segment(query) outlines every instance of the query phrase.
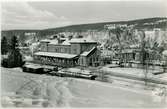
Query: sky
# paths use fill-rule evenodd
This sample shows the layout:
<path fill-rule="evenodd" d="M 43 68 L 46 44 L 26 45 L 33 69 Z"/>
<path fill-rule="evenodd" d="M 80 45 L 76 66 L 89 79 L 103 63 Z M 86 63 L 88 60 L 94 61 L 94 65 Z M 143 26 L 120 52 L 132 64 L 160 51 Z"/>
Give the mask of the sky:
<path fill-rule="evenodd" d="M 52 28 L 70 25 L 78 24 L 91 23 L 102 22 L 123 21 L 143 18 L 158 17 L 166 17 L 167 15 L 167 2 L 163 1 L 109 1 L 103 1 L 105 2 L 99 1 L 85 1 L 75 2 L 77 1 L 69 2 L 62 2 L 58 1 L 54 2 L 55 1 L 45 2 L 39 1 L 33 2 L 31 1 L 27 2 L 23 1 L 25 2 L 2 2 L 1 19 L 1 26 L 2 30 L 21 29 L 41 29 Z"/>

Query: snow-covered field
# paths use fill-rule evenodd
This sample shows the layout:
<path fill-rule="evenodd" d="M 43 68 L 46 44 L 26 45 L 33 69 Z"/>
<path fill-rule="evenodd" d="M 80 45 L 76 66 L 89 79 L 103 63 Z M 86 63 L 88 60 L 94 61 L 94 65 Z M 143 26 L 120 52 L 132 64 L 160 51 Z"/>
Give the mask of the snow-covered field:
<path fill-rule="evenodd" d="M 164 80 L 167 80 L 167 73 L 162 73 L 164 74 L 157 75 L 158 77 Z"/>
<path fill-rule="evenodd" d="M 139 77 L 145 77 L 146 70 L 141 69 L 137 68 L 122 68 L 118 67 L 114 68 L 104 67 L 102 69 L 103 71 L 112 72 L 123 74 L 131 75 Z M 151 73 L 158 72 L 159 72 L 159 70 L 148 70 L 147 77 L 151 78 L 154 77 L 156 77 Z"/>
<path fill-rule="evenodd" d="M 164 101 L 165 100 L 157 100 L 157 97 L 152 95 L 152 93 L 130 89 L 131 88 L 121 87 L 117 86 L 110 83 L 107 83 L 95 81 L 81 79 L 67 78 L 56 77 L 52 76 L 42 75 L 27 73 L 22 72 L 21 69 L 17 68 L 13 69 L 1 68 L 1 102 L 3 107 L 133 107 L 131 108 L 140 107 L 166 107 L 167 105 Z"/>

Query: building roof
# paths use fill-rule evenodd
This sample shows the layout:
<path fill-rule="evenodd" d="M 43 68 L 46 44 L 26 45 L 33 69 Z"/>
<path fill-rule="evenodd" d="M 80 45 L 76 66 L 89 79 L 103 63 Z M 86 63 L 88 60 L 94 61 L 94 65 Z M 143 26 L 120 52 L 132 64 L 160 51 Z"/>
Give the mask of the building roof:
<path fill-rule="evenodd" d="M 71 45 L 69 40 L 66 38 L 61 38 L 62 40 L 66 40 L 61 43 L 60 42 L 59 44 L 57 39 L 51 39 L 53 40 L 47 39 L 42 40 L 39 42 L 46 42 L 53 45 Z"/>
<path fill-rule="evenodd" d="M 61 53 L 47 52 L 38 52 L 34 53 L 34 55 L 45 56 L 51 57 L 64 58 L 70 59 L 76 57 L 78 55 L 71 54 Z"/>
<path fill-rule="evenodd" d="M 91 50 L 83 52 L 81 55 L 82 56 L 87 56 L 95 49 L 97 48 L 95 47 L 94 46 Z"/>
<path fill-rule="evenodd" d="M 130 48 L 139 48 L 141 46 L 138 44 L 132 44 L 134 45 L 129 45 Z"/>
<path fill-rule="evenodd" d="M 121 51 L 123 52 L 121 53 L 134 53 L 134 49 L 125 49 Z"/>
<path fill-rule="evenodd" d="M 69 40 L 67 40 L 63 42 L 62 45 L 71 45 Z"/>
<path fill-rule="evenodd" d="M 91 39 L 85 38 L 73 38 L 70 40 L 69 40 L 66 38 L 59 38 L 62 40 L 66 40 L 64 41 L 59 45 L 71 45 L 71 43 L 97 43 L 97 42 Z M 46 42 L 50 44 L 58 45 L 59 44 L 57 39 L 51 39 L 53 40 L 48 39 L 44 39 L 39 42 Z"/>
<path fill-rule="evenodd" d="M 68 38 L 63 37 L 65 38 L 60 38 L 60 40 L 66 40 Z"/>
<path fill-rule="evenodd" d="M 55 40 L 50 40 L 50 43 L 48 44 L 52 44 L 57 45 L 58 44 L 58 40 L 54 39 Z"/>
<path fill-rule="evenodd" d="M 97 43 L 97 42 L 91 39 L 85 38 L 74 38 L 70 40 L 70 43 Z"/>
<path fill-rule="evenodd" d="M 40 40 L 40 42 L 50 42 L 52 40 L 48 39 L 42 39 L 44 40 Z"/>

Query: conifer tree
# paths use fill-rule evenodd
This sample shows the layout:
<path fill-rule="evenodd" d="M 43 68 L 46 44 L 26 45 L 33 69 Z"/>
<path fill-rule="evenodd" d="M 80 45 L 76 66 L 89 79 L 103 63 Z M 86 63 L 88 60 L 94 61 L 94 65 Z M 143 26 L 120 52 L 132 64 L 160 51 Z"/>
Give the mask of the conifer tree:
<path fill-rule="evenodd" d="M 9 59 L 5 60 L 5 67 L 18 67 L 22 66 L 23 62 L 22 60 L 22 56 L 18 47 L 18 41 L 16 36 L 13 36 L 11 39 L 10 49 L 9 52 L 8 58 Z"/>
<path fill-rule="evenodd" d="M 3 37 L 1 40 L 1 54 L 3 55 L 7 53 L 8 51 L 8 45 L 6 37 Z"/>

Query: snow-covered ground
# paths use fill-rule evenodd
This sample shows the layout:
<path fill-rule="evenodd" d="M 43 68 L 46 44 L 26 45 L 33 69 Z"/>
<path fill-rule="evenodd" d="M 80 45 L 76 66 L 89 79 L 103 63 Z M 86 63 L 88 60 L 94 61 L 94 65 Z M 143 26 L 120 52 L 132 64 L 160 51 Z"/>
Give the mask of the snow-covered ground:
<path fill-rule="evenodd" d="M 68 78 L 64 78 L 52 76 L 34 74 L 22 72 L 20 68 L 9 69 L 5 68 L 1 68 L 1 94 L 2 92 L 1 97 L 2 106 L 7 107 L 133 107 L 131 108 L 140 107 L 166 107 L 167 105 L 164 101 L 165 100 L 157 100 L 155 95 L 154 97 L 151 92 L 144 91 L 138 90 L 134 90 L 129 88 L 117 86 L 113 84 L 95 81 L 80 79 Z"/>
<path fill-rule="evenodd" d="M 164 80 L 167 80 L 167 73 L 165 73 L 157 75 L 158 77 Z"/>
<path fill-rule="evenodd" d="M 107 66 L 102 68 L 103 71 L 112 72 L 123 74 L 132 75 L 139 77 L 145 77 L 146 70 L 137 68 L 122 68 L 118 67 L 114 68 L 110 68 Z M 155 76 L 151 73 L 156 72 L 160 72 L 157 70 L 148 70 L 147 76 L 151 78 Z"/>

